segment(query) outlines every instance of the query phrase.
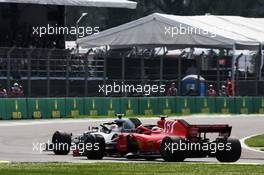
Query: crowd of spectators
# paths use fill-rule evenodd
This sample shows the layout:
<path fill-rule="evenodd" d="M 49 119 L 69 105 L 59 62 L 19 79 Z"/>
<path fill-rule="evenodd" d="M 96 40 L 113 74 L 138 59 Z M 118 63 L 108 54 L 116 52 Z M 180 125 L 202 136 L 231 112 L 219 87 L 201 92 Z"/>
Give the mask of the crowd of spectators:
<path fill-rule="evenodd" d="M 234 96 L 234 89 L 232 81 L 229 79 L 228 79 L 225 86 L 224 83 L 221 87 L 220 91 L 219 89 L 219 94 L 217 95 L 222 96 L 227 96 L 229 97 Z M 210 84 L 206 94 L 208 96 L 217 96 L 216 90 L 215 89 L 213 85 L 211 84 Z"/>
<path fill-rule="evenodd" d="M 220 89 L 218 95 L 214 86 L 211 83 L 208 87 L 208 90 L 206 92 L 206 96 L 225 96 L 229 97 L 234 96 L 234 89 L 232 81 L 229 78 L 226 82 L 226 85 L 223 84 Z M 166 91 L 166 96 L 178 96 L 178 90 L 174 82 L 169 86 L 168 87 Z M 199 93 L 194 88 L 190 88 L 187 92 L 186 96 L 198 96 Z"/>
<path fill-rule="evenodd" d="M 11 86 L 10 90 L 8 90 L 1 85 L 0 86 L 0 96 L 1 98 L 10 97 L 23 97 L 24 95 L 23 87 L 16 82 L 17 83 L 14 83 L 12 87 Z"/>

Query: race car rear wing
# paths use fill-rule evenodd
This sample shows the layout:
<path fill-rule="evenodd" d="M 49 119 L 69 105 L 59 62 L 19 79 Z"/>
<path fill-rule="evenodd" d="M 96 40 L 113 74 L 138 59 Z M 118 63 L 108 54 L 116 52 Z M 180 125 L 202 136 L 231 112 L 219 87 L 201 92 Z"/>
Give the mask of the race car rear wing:
<path fill-rule="evenodd" d="M 204 134 L 209 133 L 219 133 L 219 136 L 222 137 L 229 137 L 231 134 L 232 126 L 227 125 L 223 125 L 217 124 L 215 125 L 190 125 L 189 127 L 189 131 L 187 135 L 189 135 L 186 137 L 197 137 L 198 135 L 200 136 L 203 132 Z"/>
<path fill-rule="evenodd" d="M 194 138 L 200 138 L 203 133 L 205 138 L 207 133 L 219 133 L 219 136 L 222 137 L 226 138 L 230 136 L 231 134 L 232 127 L 226 124 L 214 124 L 210 125 L 208 124 L 196 125 L 192 125 L 187 122 L 184 120 L 168 120 L 160 119 L 162 120 L 158 121 L 158 126 L 164 128 L 164 132 L 171 135 L 175 135 L 185 137 L 189 139 Z"/>

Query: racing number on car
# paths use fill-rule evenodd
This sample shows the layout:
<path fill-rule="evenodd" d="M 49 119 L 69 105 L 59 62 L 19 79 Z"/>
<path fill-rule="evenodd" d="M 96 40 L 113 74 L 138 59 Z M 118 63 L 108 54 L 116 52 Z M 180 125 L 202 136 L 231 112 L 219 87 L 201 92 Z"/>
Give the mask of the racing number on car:
<path fill-rule="evenodd" d="M 176 123 L 176 121 L 166 121 L 164 126 L 165 130 L 164 132 L 169 133 L 173 133 L 174 132 L 174 128 L 176 127 L 174 127 Z"/>

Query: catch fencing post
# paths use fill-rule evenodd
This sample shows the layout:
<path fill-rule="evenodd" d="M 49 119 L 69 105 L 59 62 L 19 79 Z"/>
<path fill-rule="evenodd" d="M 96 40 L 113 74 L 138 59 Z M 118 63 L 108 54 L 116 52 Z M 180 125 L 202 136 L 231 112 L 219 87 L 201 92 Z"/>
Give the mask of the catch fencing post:
<path fill-rule="evenodd" d="M 233 85 L 232 87 L 233 89 L 233 93 L 234 97 L 236 95 L 235 92 L 235 88 L 237 87 L 234 87 L 235 81 L 235 69 L 236 71 L 235 66 L 236 56 L 235 55 L 236 47 L 235 42 L 233 46 L 233 50 L 232 65 L 232 73 L 231 77 Z"/>
<path fill-rule="evenodd" d="M 69 80 L 69 69 L 70 63 L 69 65 L 71 55 L 69 52 L 66 57 L 66 97 L 70 96 L 69 95 L 70 86 L 69 88 L 70 85 Z"/>
<path fill-rule="evenodd" d="M 31 70 L 32 72 L 31 67 L 31 62 L 32 58 L 31 60 L 31 55 L 34 49 L 32 49 L 27 53 L 28 55 L 28 63 L 27 72 L 28 86 L 27 84 L 28 88 L 27 86 L 28 90 L 27 95 L 29 98 L 31 95 Z"/>

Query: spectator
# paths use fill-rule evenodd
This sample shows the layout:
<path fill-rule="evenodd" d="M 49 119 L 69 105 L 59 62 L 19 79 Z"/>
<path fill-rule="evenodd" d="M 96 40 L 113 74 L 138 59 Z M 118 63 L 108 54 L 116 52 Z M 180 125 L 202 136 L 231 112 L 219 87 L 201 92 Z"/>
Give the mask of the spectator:
<path fill-rule="evenodd" d="M 210 87 L 209 88 L 207 92 L 207 96 L 216 96 L 216 92 L 212 84 L 208 86 Z"/>
<path fill-rule="evenodd" d="M 11 96 L 14 97 L 22 97 L 23 95 L 23 90 L 22 86 L 17 83 L 14 83 L 13 87 L 11 87 Z"/>
<path fill-rule="evenodd" d="M 221 90 L 219 94 L 221 96 L 227 96 L 227 90 L 225 85 L 222 85 Z"/>
<path fill-rule="evenodd" d="M 174 82 L 173 82 L 167 92 L 167 96 L 177 96 L 178 91 L 176 87 Z"/>
<path fill-rule="evenodd" d="M 229 79 L 228 78 L 227 85 L 227 96 L 229 96 L 229 97 L 234 95 L 233 86 L 233 84 L 231 80 Z"/>
<path fill-rule="evenodd" d="M 7 97 L 7 90 L 0 85 L 0 97 Z"/>

